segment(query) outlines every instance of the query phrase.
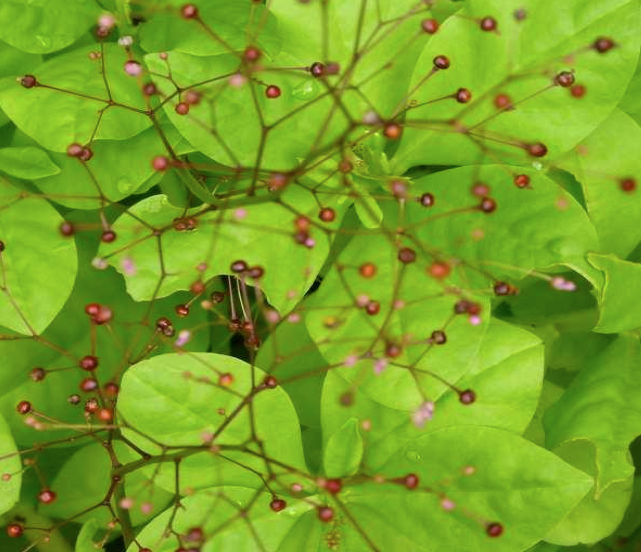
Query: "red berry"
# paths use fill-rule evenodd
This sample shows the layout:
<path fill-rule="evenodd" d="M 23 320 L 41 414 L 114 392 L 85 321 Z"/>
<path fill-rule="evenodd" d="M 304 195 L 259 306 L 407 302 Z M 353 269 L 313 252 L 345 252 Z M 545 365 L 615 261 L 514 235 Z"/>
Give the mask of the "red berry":
<path fill-rule="evenodd" d="M 429 34 L 433 34 L 437 32 L 439 28 L 439 24 L 437 20 L 433 19 L 426 19 L 421 22 L 421 27 L 424 32 Z"/>
<path fill-rule="evenodd" d="M 30 376 L 33 381 L 38 382 L 43 381 L 45 378 L 47 373 L 45 369 L 40 367 L 36 367 L 31 370 Z"/>
<path fill-rule="evenodd" d="M 408 489 L 412 490 L 417 488 L 420 482 L 419 477 L 415 474 L 407 474 L 403 480 L 403 483 Z"/>
<path fill-rule="evenodd" d="M 555 78 L 555 83 L 560 86 L 566 88 L 570 87 L 574 84 L 575 80 L 574 73 L 567 71 L 561 71 Z"/>
<path fill-rule="evenodd" d="M 270 508 L 275 512 L 279 512 L 283 510 L 286 506 L 287 505 L 285 501 L 281 499 L 275 498 L 270 502 Z"/>
<path fill-rule="evenodd" d="M 366 312 L 370 315 L 375 315 L 379 313 L 380 311 L 380 303 L 377 301 L 369 301 L 365 307 Z"/>
<path fill-rule="evenodd" d="M 446 56 L 442 55 L 437 55 L 433 60 L 434 67 L 437 69 L 442 70 L 448 69 L 450 66 L 450 62 L 448 58 Z"/>
<path fill-rule="evenodd" d="M 612 39 L 605 37 L 598 37 L 593 44 L 593 48 L 600 53 L 605 53 L 614 48 L 615 44 Z"/>
<path fill-rule="evenodd" d="M 70 157 L 74 157 L 79 158 L 81 155 L 83 151 L 83 146 L 77 143 L 71 143 L 67 148 L 67 155 Z"/>
<path fill-rule="evenodd" d="M 98 381 L 92 378 L 86 378 L 80 383 L 80 387 L 81 391 L 86 392 L 91 392 L 97 389 L 98 387 Z"/>
<path fill-rule="evenodd" d="M 570 88 L 570 92 L 573 97 L 579 99 L 583 97 L 586 93 L 586 89 L 585 85 L 579 84 L 575 84 Z"/>
<path fill-rule="evenodd" d="M 23 526 L 17 523 L 12 523 L 7 526 L 7 533 L 9 537 L 13 538 L 17 538 L 21 536 L 22 536 L 24 530 Z"/>
<path fill-rule="evenodd" d="M 456 93 L 455 96 L 457 102 L 460 103 L 467 103 L 471 100 L 472 96 L 471 91 L 465 88 L 459 88 Z"/>
<path fill-rule="evenodd" d="M 514 184 L 519 188 L 524 188 L 530 185 L 530 178 L 529 176 L 524 174 L 519 174 L 521 175 L 516 175 L 514 178 Z"/>
<path fill-rule="evenodd" d="M 277 387 L 278 385 L 278 380 L 272 375 L 268 375 L 264 380 L 264 385 L 268 388 L 272 389 Z"/>
<path fill-rule="evenodd" d="M 480 22 L 480 26 L 481 30 L 488 32 L 491 32 L 496 30 L 498 25 L 496 20 L 492 17 L 483 17 Z"/>
<path fill-rule="evenodd" d="M 73 224 L 71 222 L 65 221 L 60 225 L 60 232 L 63 236 L 68 237 L 73 236 L 75 232 L 75 228 Z"/>
<path fill-rule="evenodd" d="M 266 88 L 265 93 L 266 97 L 270 99 L 274 99 L 280 97 L 281 95 L 281 90 L 278 86 L 274 85 L 270 85 Z"/>
<path fill-rule="evenodd" d="M 190 19 L 197 18 L 198 16 L 198 8 L 193 4 L 185 4 L 181 9 L 181 13 L 182 17 L 186 19 Z"/>
<path fill-rule="evenodd" d="M 36 77 L 32 75 L 26 75 L 21 78 L 20 83 L 22 86 L 29 89 L 34 87 L 38 84 L 37 81 Z"/>
<path fill-rule="evenodd" d="M 436 261 L 437 262 L 432 263 L 428 270 L 430 276 L 437 279 L 442 279 L 447 277 L 450 273 L 451 269 L 448 263 Z"/>
<path fill-rule="evenodd" d="M 340 479 L 328 479 L 325 484 L 325 486 L 326 490 L 332 494 L 337 494 L 341 491 L 342 487 L 342 483 Z"/>
<path fill-rule="evenodd" d="M 416 258 L 416 254 L 414 250 L 406 247 L 401 249 L 398 254 L 398 258 L 400 262 L 406 264 L 414 262 Z"/>
<path fill-rule="evenodd" d="M 185 102 L 180 102 L 175 106 L 175 110 L 177 114 L 182 115 L 187 115 L 189 112 L 189 104 Z"/>
<path fill-rule="evenodd" d="M 248 62 L 252 63 L 257 61 L 262 55 L 262 52 L 257 47 L 253 46 L 248 46 L 245 50 L 244 55 L 244 59 Z"/>
<path fill-rule="evenodd" d="M 509 109 L 513 109 L 512 99 L 506 94 L 498 94 L 494 99 L 494 104 L 497 109 L 505 110 Z"/>
<path fill-rule="evenodd" d="M 527 151 L 531 156 L 536 157 L 543 157 L 547 154 L 548 150 L 544 144 L 540 143 L 535 143 L 533 144 L 528 144 L 526 147 Z"/>
<path fill-rule="evenodd" d="M 332 508 L 327 506 L 323 506 L 318 508 L 318 515 L 319 519 L 323 522 L 329 522 L 333 519 L 334 515 L 334 512 Z"/>
<path fill-rule="evenodd" d="M 626 177 L 628 178 L 624 178 L 619 181 L 619 185 L 621 190 L 628 193 L 635 191 L 637 184 L 635 179 L 631 177 Z"/>
<path fill-rule="evenodd" d="M 87 355 L 82 358 L 79 362 L 79 366 L 84 370 L 89 371 L 93 371 L 98 367 L 99 363 L 97 356 Z"/>
<path fill-rule="evenodd" d="M 310 67 L 310 72 L 313 76 L 318 78 L 324 76 L 326 71 L 326 69 L 325 65 L 319 62 L 314 62 Z"/>
<path fill-rule="evenodd" d="M 496 523 L 489 523 L 486 527 L 486 532 L 489 537 L 498 537 L 502 535 L 504 531 L 504 530 L 503 526 L 499 523 L 494 522 Z"/>
<path fill-rule="evenodd" d="M 93 156 L 94 155 L 92 150 L 88 147 L 83 147 L 81 152 L 79 156 L 77 157 L 82 161 L 89 161 Z"/>
<path fill-rule="evenodd" d="M 319 214 L 320 221 L 321 220 L 324 222 L 331 222 L 335 220 L 335 215 L 336 217 L 335 211 L 331 208 L 322 208 Z"/>
<path fill-rule="evenodd" d="M 377 270 L 375 265 L 372 263 L 363 263 L 359 268 L 359 272 L 362 277 L 367 278 L 371 278 L 375 275 Z"/>
<path fill-rule="evenodd" d="M 489 214 L 495 211 L 497 207 L 496 201 L 491 198 L 487 197 L 484 197 L 479 205 L 479 209 L 484 212 L 484 213 Z"/>
<path fill-rule="evenodd" d="M 445 332 L 441 330 L 436 330 L 432 332 L 430 339 L 433 344 L 438 345 L 442 345 L 446 343 L 447 342 L 447 338 Z"/>
<path fill-rule="evenodd" d="M 188 305 L 184 304 L 180 304 L 175 307 L 175 311 L 177 315 L 181 317 L 185 317 L 189 315 L 190 310 Z"/>
<path fill-rule="evenodd" d="M 385 126 L 383 132 L 384 136 L 389 139 L 399 139 L 402 133 L 402 127 L 399 125 L 394 123 L 390 123 Z"/>
<path fill-rule="evenodd" d="M 111 243 L 115 241 L 117 236 L 115 232 L 112 230 L 107 230 L 102 233 L 101 237 L 101 241 L 105 243 Z"/>
<path fill-rule="evenodd" d="M 39 493 L 38 498 L 41 503 L 45 504 L 49 504 L 55 501 L 56 497 L 57 497 L 56 493 L 48 489 L 44 489 Z"/>
<path fill-rule="evenodd" d="M 85 306 L 84 311 L 86 314 L 93 317 L 93 316 L 97 315 L 100 310 L 100 304 L 96 303 L 90 303 Z"/>
<path fill-rule="evenodd" d="M 459 400 L 462 404 L 467 405 L 469 405 L 475 402 L 476 398 L 475 392 L 469 389 L 467 390 L 461 391 L 459 394 Z"/>
<path fill-rule="evenodd" d="M 419 199 L 419 201 L 423 207 L 431 207 L 434 205 L 435 199 L 432 193 L 424 193 Z"/>
<path fill-rule="evenodd" d="M 149 96 L 155 95 L 157 92 L 157 88 L 154 83 L 149 82 L 151 83 L 147 83 L 144 85 L 142 90 L 144 95 Z"/>
<path fill-rule="evenodd" d="M 25 415 L 32 411 L 32 406 L 30 402 L 26 401 L 20 401 L 17 406 L 16 408 L 17 412 L 23 415 Z"/>
<path fill-rule="evenodd" d="M 152 161 L 152 166 L 154 170 L 158 171 L 162 171 L 166 170 L 169 166 L 170 162 L 168 158 L 164 156 L 155 156 Z"/>

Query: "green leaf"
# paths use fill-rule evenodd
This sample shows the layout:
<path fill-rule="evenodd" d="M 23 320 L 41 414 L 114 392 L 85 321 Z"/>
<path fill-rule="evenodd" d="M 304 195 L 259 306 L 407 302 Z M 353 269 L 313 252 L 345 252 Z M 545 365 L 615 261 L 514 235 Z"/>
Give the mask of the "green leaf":
<path fill-rule="evenodd" d="M 42 178 L 60 173 L 60 169 L 41 148 L 30 147 L 0 148 L 0 170 L 12 176 L 19 178 L 33 180 Z"/>
<path fill-rule="evenodd" d="M 193 3 L 199 8 L 199 18 L 204 24 L 182 19 L 174 11 L 160 12 L 154 15 L 140 30 L 141 47 L 148 52 L 158 52 L 173 51 L 201 56 L 229 53 L 230 49 L 241 51 L 247 46 L 254 45 L 259 47 L 270 56 L 274 55 L 280 47 L 280 39 L 275 18 L 261 5 L 249 0 L 237 0 L 231 3 L 225 0 L 200 0 Z M 171 0 L 173 6 L 180 7 L 185 3 L 181 0 Z M 215 32 L 216 40 L 205 29 L 204 25 Z"/>
<path fill-rule="evenodd" d="M 20 496 L 20 491 L 22 478 L 21 463 L 19 455 L 8 425 L 4 418 L 0 415 L 0 473 L 5 474 L 11 474 L 11 478 L 7 481 L 0 481 L 0 515 L 11 509 L 18 500 Z"/>
<path fill-rule="evenodd" d="M 388 408 L 374 401 L 361 391 L 355 391 L 352 405 L 347 409 L 341 402 L 340 397 L 350 389 L 350 385 L 332 371 L 328 374 L 323 388 L 322 405 L 323 432 L 326 438 L 340 430 L 341 426 L 356 417 L 361 424 L 366 436 L 366 461 L 380 461 L 393 455 L 398 448 L 427 432 L 432 432 L 447 427 L 460 425 L 489 426 L 519 434 L 524 432 L 536 408 L 543 377 L 543 349 L 538 338 L 528 332 L 507 324 L 492 320 L 478 352 L 472 361 L 470 371 L 460 379 L 452 382 L 460 389 L 473 389 L 477 400 L 471 405 L 462 405 L 457 394 L 453 392 L 446 393 L 435 402 L 434 417 L 424 428 L 416 428 L 405 410 Z"/>
<path fill-rule="evenodd" d="M 454 305 L 460 297 L 448 291 L 448 282 L 437 281 L 426 274 L 426 267 L 431 264 L 433 252 L 418 251 L 416 263 L 404 264 L 398 260 L 399 249 L 406 243 L 397 243 L 387 235 L 363 233 L 353 237 L 325 277 L 319 290 L 303 303 L 308 331 L 333 371 L 381 405 L 412 412 L 425 401 L 437 399 L 449 389 L 442 381 L 455 381 L 469 370 L 472 358 L 477 353 L 489 319 L 483 315 L 474 325 L 466 315 L 453 316 Z M 434 330 L 446 330 L 447 342 L 444 346 L 429 347 L 428 340 Z M 358 300 L 379 302 L 380 311 L 370 316 L 363 307 L 356 307 Z M 373 278 L 362 277 L 358 267 L 370 262 L 377 268 Z M 387 356 L 386 349 L 391 344 L 400 347 L 400 356 Z M 485 312 L 485 303 L 480 299 Z"/>
<path fill-rule="evenodd" d="M 21 0 L 4 0 L 0 6 L 0 39 L 21 50 L 32 53 L 50 53 L 64 48 L 74 42 L 87 31 L 97 20 L 100 10 L 93 0 L 32 0 L 26 3 Z"/>
<path fill-rule="evenodd" d="M 616 109 L 595 131 L 583 141 L 577 150 L 577 154 L 562 160 L 561 164 L 573 173 L 581 184 L 588 212 L 597 231 L 602 245 L 606 251 L 625 257 L 634 249 L 641 239 L 641 230 L 636 223 L 641 216 L 641 203 L 638 199 L 638 183 L 636 193 L 626 193 L 621 188 L 621 180 L 628 178 L 638 178 L 641 173 L 641 129 L 638 124 L 621 110 Z"/>
<path fill-rule="evenodd" d="M 364 186 L 359 185 L 355 178 L 353 185 L 358 194 L 355 200 L 355 209 L 362 224 L 366 228 L 370 229 L 379 228 L 383 220 L 383 212 L 378 203 Z"/>
<path fill-rule="evenodd" d="M 129 294 L 137 301 L 166 296 L 180 289 L 186 289 L 198 278 L 205 280 L 220 274 L 231 274 L 230 264 L 242 258 L 249 266 L 263 266 L 265 273 L 260 282 L 260 287 L 266 294 L 270 303 L 281 312 L 287 312 L 300 301 L 320 270 L 328 252 L 330 238 L 318 228 L 312 228 L 311 235 L 316 242 L 313 248 L 308 248 L 294 241 L 296 212 L 316 220 L 319 205 L 312 194 L 299 188 L 290 188 L 278 203 L 271 201 L 249 205 L 240 210 L 227 209 L 218 211 L 196 208 L 185 213 L 184 209 L 172 206 L 164 195 L 151 196 L 139 202 L 115 222 L 114 229 L 120 238 L 113 244 L 102 244 L 99 255 L 107 258 L 125 277 Z M 198 227 L 192 231 L 177 231 L 170 226 L 175 218 L 192 216 L 198 212 Z M 127 273 L 120 263 L 124 257 L 130 258 L 137 267 L 136 274 Z M 162 246 L 165 277 L 160 280 L 159 242 Z M 159 240 L 152 233 L 152 228 L 165 229 Z M 208 265 L 204 272 L 197 272 L 196 267 L 203 262 Z M 336 227 L 340 223 L 338 215 L 336 220 L 327 227 Z M 294 212 L 286 207 L 295 204 Z M 283 266 L 289 267 L 286 272 L 281 271 Z"/>
<path fill-rule="evenodd" d="M 102 443 L 93 443 L 76 450 L 62 467 L 53 480 L 51 487 L 57 491 L 57 500 L 53 503 L 40 506 L 41 513 L 62 519 L 74 517 L 75 521 L 84 522 L 98 521 L 105 528 L 113 516 L 106 507 L 91 510 L 79 517 L 75 516 L 101 502 L 109 491 L 112 466 L 109 453 Z M 129 511 L 131 522 L 135 526 L 149 521 L 166 507 L 172 497 L 170 493 L 158 487 L 139 470 L 126 476 L 125 483 L 124 496 L 134 499 L 134 505 Z M 139 460 L 139 456 L 122 443 L 114 440 L 114 453 L 122 464 Z M 149 511 L 142 512 L 141 507 L 144 502 L 152 506 Z M 95 528 L 91 534 L 87 528 L 87 541 L 95 534 Z"/>
<path fill-rule="evenodd" d="M 61 309 L 72 291 L 77 269 L 75 240 L 62 237 L 58 231 L 62 219 L 55 209 L 44 199 L 19 196 L 6 185 L 2 190 L 2 207 L 0 211 L 0 237 L 6 248 L 2 253 L 2 282 L 3 292 L 0 298 L 0 325 L 25 334 L 39 334 L 48 326 Z M 47 290 L 46 295 L 41 292 Z"/>
<path fill-rule="evenodd" d="M 592 282 L 600 276 L 585 259 L 585 254 L 599 248 L 596 233 L 586 214 L 569 193 L 541 174 L 528 170 L 522 171 L 530 176 L 532 189 L 520 189 L 514 186 L 511 175 L 500 165 L 476 165 L 441 171 L 418 179 L 414 187 L 415 193 L 430 192 L 435 196 L 435 205 L 427 212 L 419 204 L 409 203 L 407 217 L 416 224 L 416 238 L 450 258 L 456 259 L 458 276 L 465 285 L 489 285 L 488 278 L 472 267 L 484 268 L 497 279 L 519 280 L 535 269 L 543 270 L 565 264 Z M 472 185 L 479 181 L 487 184 L 497 205 L 496 211 L 488 215 L 471 207 L 478 205 L 480 199 L 469 193 Z M 453 216 L 444 215 L 454 209 L 466 210 Z"/>
<path fill-rule="evenodd" d="M 570 441 L 585 440 L 596 446 L 596 489 L 594 497 L 598 498 L 613 483 L 627 480 L 634 470 L 629 458 L 628 445 L 641 431 L 641 393 L 637 370 L 641 360 L 641 346 L 635 337 L 620 335 L 614 342 L 587 363 L 559 401 L 548 410 L 544 418 L 547 446 L 552 449 Z"/>
<path fill-rule="evenodd" d="M 328 477 L 340 477 L 351 476 L 357 472 L 363 456 L 363 451 L 364 443 L 358 427 L 358 420 L 355 418 L 350 418 L 335 432 L 330 436 L 327 442 L 324 453 L 324 462 L 325 472 Z"/>
<path fill-rule="evenodd" d="M 97 547 L 94 538 L 100 528 L 97 520 L 93 518 L 84 523 L 78 535 L 74 551 L 77 552 L 94 552 L 97 550 L 104 550 L 104 546 Z"/>
<path fill-rule="evenodd" d="M 299 167 L 301 159 L 313 158 L 326 150 L 347 130 L 348 122 L 344 113 L 340 110 L 326 122 L 327 116 L 333 105 L 329 92 L 319 90 L 318 95 L 310 99 L 297 97 L 294 90 L 314 78 L 309 73 L 277 71 L 268 72 L 269 83 L 280 87 L 282 95 L 276 100 L 266 98 L 264 88 L 251 80 L 237 86 L 231 85 L 229 78 L 238 73 L 238 58 L 231 54 L 204 57 L 175 52 L 169 52 L 169 65 L 156 54 L 145 55 L 145 61 L 159 90 L 170 99 L 164 103 L 165 113 L 183 136 L 198 150 L 214 160 L 227 165 L 251 167 L 259 165 L 262 171 L 287 171 Z M 184 89 L 192 88 L 202 93 L 204 99 L 197 105 L 192 106 L 187 117 L 177 114 L 175 108 L 179 100 L 174 84 L 167 77 L 169 66 L 173 82 Z M 284 54 L 273 61 L 277 67 L 301 64 Z M 263 124 L 270 127 L 269 133 L 264 132 Z M 329 130 L 320 133 L 326 124 Z"/>
<path fill-rule="evenodd" d="M 473 101 L 463 107 L 453 101 L 432 103 L 408 111 L 400 146 L 391 162 L 394 173 L 401 174 L 413 165 L 455 165 L 476 163 L 480 157 L 494 164 L 497 152 L 519 164 L 529 164 L 531 160 L 522 149 L 523 143 L 543 142 L 550 152 L 543 162 L 571 149 L 603 121 L 620 100 L 636 67 L 639 50 L 641 20 L 639 6 L 635 1 L 619 0 L 608 2 L 573 0 L 555 4 L 533 1 L 524 4 L 521 0 L 488 0 L 481 2 L 465 2 L 459 16 L 450 17 L 428 43 L 415 67 L 410 90 L 424 82 L 407 100 L 421 103 L 450 95 L 463 85 L 472 91 Z M 558 86 L 551 86 L 553 76 L 562 70 L 575 70 L 577 82 L 585 85 L 588 93 L 579 101 L 572 97 L 568 90 Z M 616 36 L 617 47 L 605 56 L 588 47 L 599 36 Z M 448 55 L 452 67 L 425 81 L 425 76 L 433 69 L 433 58 L 437 55 Z M 474 28 L 475 22 L 491 13 L 498 21 L 498 33 L 486 33 Z M 515 109 L 498 112 L 492 101 L 497 93 L 507 93 L 517 105 Z M 473 129 L 473 133 L 451 132 L 451 120 L 458 120 L 464 129 Z M 521 22 L 513 17 L 514 10 L 526 8 L 527 17 Z"/>
<path fill-rule="evenodd" d="M 264 377 L 263 372 L 236 358 L 208 353 L 195 353 L 190 355 L 172 354 L 162 355 L 139 363 L 125 372 L 118 404 L 119 413 L 125 421 L 135 424 L 136 432 L 125 431 L 128 438 L 143 448 L 157 450 L 142 434 L 168 446 L 188 446 L 203 445 L 205 436 L 221 433 L 214 443 L 222 445 L 244 445 L 251 436 L 250 414 L 254 417 L 256 435 L 264 442 L 265 454 L 270 458 L 284 462 L 295 468 L 305 468 L 298 421 L 294 408 L 284 391 L 278 388 L 257 393 L 251 402 L 251 408 L 240 400 L 252 390 L 252 381 L 261 382 Z M 219 455 L 214 455 L 205 447 L 192 456 L 184 458 L 180 465 L 181 492 L 190 487 L 200 488 L 216 485 L 241 485 L 260 488 L 264 483 L 256 474 L 237 463 L 264 470 L 264 462 L 258 457 L 243 451 L 221 451 Z M 160 486 L 171 490 L 175 487 L 173 466 L 169 465 L 162 468 L 155 481 Z M 218 386 L 218 375 L 229 372 L 235 379 L 230 387 Z M 228 423 L 225 418 L 239 408 L 241 412 Z"/>
<path fill-rule="evenodd" d="M 623 481 L 614 483 L 596 498 L 593 492 L 588 493 L 566 518 L 545 537 L 547 541 L 565 546 L 583 543 L 592 544 L 597 542 L 613 533 L 622 520 L 631 497 L 634 475 Z M 559 456 L 572 465 L 591 475 L 596 475 L 595 449 L 591 444 L 585 441 L 575 441 L 568 443 L 556 451 Z"/>
<path fill-rule="evenodd" d="M 123 65 L 128 59 L 125 49 L 115 43 L 105 43 L 101 58 L 91 59 L 88 54 L 96 51 L 96 46 L 83 47 L 50 59 L 35 69 L 34 74 L 42 86 L 26 89 L 13 77 L 8 77 L 0 81 L 0 106 L 20 129 L 47 149 L 58 152 L 66 152 L 67 147 L 74 141 L 86 145 L 95 135 L 95 139 L 124 139 L 132 137 L 151 125 L 151 120 L 139 110 L 146 109 L 142 94 L 136 80 L 124 72 Z M 105 77 L 116 105 L 109 105 L 109 95 L 101 73 L 101 65 L 104 61 L 105 67 Z"/>
<path fill-rule="evenodd" d="M 637 313 L 635 309 L 629 309 L 630 305 L 637 304 L 641 299 L 641 264 L 624 261 L 613 255 L 601 255 L 591 254 L 588 258 L 591 264 L 605 273 L 605 282 L 599 293 L 600 314 L 598 323 L 594 330 L 603 333 L 616 333 L 641 327 L 641 314 Z"/>

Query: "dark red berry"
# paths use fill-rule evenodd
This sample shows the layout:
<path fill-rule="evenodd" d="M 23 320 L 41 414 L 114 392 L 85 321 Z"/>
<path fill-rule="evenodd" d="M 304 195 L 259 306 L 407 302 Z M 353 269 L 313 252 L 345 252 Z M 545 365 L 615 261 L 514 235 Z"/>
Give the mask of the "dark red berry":
<path fill-rule="evenodd" d="M 441 345 L 446 343 L 447 339 L 445 332 L 441 330 L 437 330 L 433 331 L 430 338 L 432 343 L 436 345 Z"/>
<path fill-rule="evenodd" d="M 270 85 L 266 87 L 265 93 L 266 97 L 270 99 L 275 99 L 281 96 L 281 90 L 278 86 L 274 85 Z"/>
<path fill-rule="evenodd" d="M 105 392 L 105 394 L 111 397 L 113 397 L 117 396 L 120 390 L 120 388 L 118 384 L 114 382 L 107 382 L 104 386 L 103 388 Z"/>
<path fill-rule="evenodd" d="M 107 230 L 102 233 L 101 237 L 101 241 L 105 243 L 111 243 L 115 241 L 117 236 L 115 232 L 112 230 Z"/>
<path fill-rule="evenodd" d="M 317 78 L 321 77 L 325 75 L 326 69 L 325 65 L 319 62 L 314 62 L 310 67 L 310 72 L 313 76 Z"/>
<path fill-rule="evenodd" d="M 285 501 L 281 499 L 275 498 L 270 502 L 270 508 L 275 512 L 279 512 L 283 510 L 287 506 L 286 501 Z"/>
<path fill-rule="evenodd" d="M 619 180 L 619 185 L 621 190 L 628 193 L 635 191 L 637 184 L 635 179 L 631 177 L 627 177 Z"/>
<path fill-rule="evenodd" d="M 188 305 L 184 304 L 180 304 L 175 307 L 175 311 L 177 315 L 181 317 L 185 317 L 189 315 L 190 310 Z"/>
<path fill-rule="evenodd" d="M 332 494 L 337 494 L 341 491 L 342 487 L 342 481 L 339 479 L 328 479 L 325 483 L 325 489 Z"/>
<path fill-rule="evenodd" d="M 570 87 L 574 84 L 575 80 L 574 73 L 567 71 L 561 71 L 555 78 L 555 83 L 560 86 L 566 88 Z"/>
<path fill-rule="evenodd" d="M 81 152 L 78 158 L 83 161 L 88 161 L 92 158 L 94 154 L 92 150 L 88 147 L 83 147 Z"/>
<path fill-rule="evenodd" d="M 25 415 L 32 411 L 32 406 L 30 402 L 26 401 L 20 401 L 17 406 L 16 408 L 17 412 L 23 415 Z"/>
<path fill-rule="evenodd" d="M 248 266 L 246 262 L 243 260 L 238 260 L 234 262 L 233 262 L 230 267 L 231 271 L 235 273 L 240 273 L 244 272 L 248 270 Z"/>
<path fill-rule="evenodd" d="M 23 526 L 17 523 L 12 523 L 7 526 L 7 533 L 9 537 L 13 538 L 17 538 L 21 536 L 22 536 L 24 530 Z"/>
<path fill-rule="evenodd" d="M 45 378 L 47 373 L 45 369 L 40 367 L 36 367 L 31 370 L 30 376 L 33 381 L 38 382 L 43 381 Z"/>
<path fill-rule="evenodd" d="M 421 22 L 421 27 L 424 32 L 429 34 L 433 34 L 437 32 L 439 28 L 439 24 L 437 20 L 433 19 L 426 19 Z"/>
<path fill-rule="evenodd" d="M 437 55 L 439 56 L 434 57 L 433 62 L 435 68 L 440 70 L 444 70 L 449 68 L 450 66 L 450 62 L 448 58 L 446 56 L 442 55 Z"/>
<path fill-rule="evenodd" d="M 482 30 L 488 32 L 496 31 L 498 25 L 496 19 L 488 16 L 481 19 L 479 25 Z"/>
<path fill-rule="evenodd" d="M 98 367 L 99 363 L 97 356 L 87 355 L 82 358 L 79 362 L 79 366 L 84 370 L 89 371 L 93 371 Z"/>
<path fill-rule="evenodd" d="M 336 213 L 335 213 L 334 209 L 330 208 L 322 208 L 319 214 L 320 221 L 321 220 L 324 222 L 331 222 L 335 220 Z"/>
<path fill-rule="evenodd" d="M 615 44 L 612 39 L 605 37 L 598 37 L 593 44 L 593 48 L 600 53 L 605 53 L 614 48 Z"/>
<path fill-rule="evenodd" d="M 493 287 L 494 291 L 494 293 L 498 296 L 505 296 L 510 294 L 512 286 L 508 283 L 500 281 L 495 283 Z"/>
<path fill-rule="evenodd" d="M 254 46 L 249 46 L 245 49 L 243 57 L 247 62 L 252 63 L 256 62 L 263 55 L 260 49 Z"/>
<path fill-rule="evenodd" d="M 272 389 L 277 387 L 278 385 L 278 380 L 272 375 L 268 375 L 264 380 L 264 385 L 268 388 Z"/>
<path fill-rule="evenodd" d="M 156 328 L 159 330 L 164 330 L 172 326 L 172 324 L 170 320 L 165 317 L 160 317 L 156 322 Z"/>
<path fill-rule="evenodd" d="M 187 4 L 181 7 L 181 16 L 186 19 L 190 19 L 197 18 L 198 16 L 198 8 L 193 4 Z"/>
<path fill-rule="evenodd" d="M 484 213 L 489 214 L 495 211 L 497 207 L 496 201 L 491 198 L 487 197 L 483 198 L 479 206 L 479 209 L 484 212 Z"/>
<path fill-rule="evenodd" d="M 100 406 L 98 402 L 95 398 L 90 398 L 85 402 L 85 406 L 84 409 L 86 413 L 91 414 L 98 412 L 100 410 Z"/>
<path fill-rule="evenodd" d="M 386 357 L 392 358 L 396 358 L 400 356 L 402 353 L 402 348 L 400 345 L 393 343 L 388 343 L 385 349 L 385 353 Z"/>
<path fill-rule="evenodd" d="M 65 221 L 60 226 L 60 232 L 63 236 L 68 237 L 73 236 L 76 230 L 71 222 Z"/>
<path fill-rule="evenodd" d="M 499 523 L 494 522 L 496 523 L 489 523 L 486 527 L 486 532 L 488 536 L 493 537 L 498 537 L 502 535 L 504 531 L 504 530 L 503 526 Z"/>
<path fill-rule="evenodd" d="M 416 258 L 416 254 L 414 250 L 406 247 L 401 249 L 398 254 L 398 258 L 400 262 L 406 264 L 414 262 Z"/>
<path fill-rule="evenodd" d="M 514 178 L 514 184 L 519 188 L 524 188 L 530 185 L 530 178 L 529 176 L 524 174 L 519 174 L 521 175 L 516 175 Z"/>
<path fill-rule="evenodd" d="M 151 83 L 146 83 L 143 87 L 143 94 L 147 96 L 151 96 L 156 94 L 157 92 L 157 88 L 155 84 L 150 82 Z"/>
<path fill-rule="evenodd" d="M 333 519 L 334 515 L 334 511 L 331 507 L 325 506 L 323 506 L 318 508 L 318 515 L 319 519 L 323 522 L 329 522 Z"/>
<path fill-rule="evenodd" d="M 375 315 L 379 313 L 380 311 L 380 303 L 377 301 L 369 301 L 365 307 L 367 314 L 371 315 Z"/>
<path fill-rule="evenodd" d="M 44 489 L 39 493 L 38 497 L 39 501 L 44 504 L 49 504 L 55 501 L 55 500 L 57 496 L 55 492 L 48 489 Z"/>
<path fill-rule="evenodd" d="M 264 271 L 263 267 L 259 266 L 255 266 L 250 268 L 249 267 L 248 273 L 249 277 L 255 280 L 259 279 L 263 276 L 265 271 Z"/>
<path fill-rule="evenodd" d="M 86 378 L 81 382 L 80 387 L 81 391 L 86 392 L 91 392 L 97 389 L 98 387 L 98 381 L 92 378 Z"/>
<path fill-rule="evenodd" d="M 533 143 L 526 146 L 527 151 L 531 156 L 536 157 L 543 157 L 547 154 L 548 150 L 544 144 L 540 143 Z"/>
<path fill-rule="evenodd" d="M 353 165 L 349 160 L 345 159 L 342 159 L 338 166 L 339 171 L 344 174 L 350 173 L 353 169 Z"/>
<path fill-rule="evenodd" d="M 469 405 L 475 402 L 476 398 L 474 391 L 473 391 L 469 389 L 459 392 L 459 400 L 462 404 Z"/>
<path fill-rule="evenodd" d="M 191 542 L 199 542 L 203 541 L 205 536 L 202 527 L 193 527 L 188 530 L 185 537 L 185 540 Z"/>
<path fill-rule="evenodd" d="M 71 143 L 67 148 L 67 155 L 70 157 L 74 157 L 79 158 L 81 155 L 83 151 L 83 146 L 77 143 Z"/>
<path fill-rule="evenodd" d="M 20 79 L 20 84 L 24 87 L 29 89 L 34 87 L 38 84 L 35 76 L 29 74 L 24 76 Z"/>
<path fill-rule="evenodd" d="M 463 314 L 467 313 L 469 309 L 471 304 L 469 301 L 465 300 L 460 300 L 456 302 L 454 306 L 454 310 L 455 314 Z"/>
<path fill-rule="evenodd" d="M 460 103 L 468 103 L 472 98 L 472 96 L 471 91 L 465 88 L 459 88 L 456 93 L 455 96 L 457 102 Z"/>
<path fill-rule="evenodd" d="M 406 475 L 403 480 L 403 485 L 404 483 L 405 487 L 411 490 L 416 489 L 418 486 L 420 481 L 418 476 L 415 474 L 411 473 L 411 474 Z"/>
<path fill-rule="evenodd" d="M 189 112 L 189 108 L 190 110 L 189 104 L 185 102 L 180 102 L 175 106 L 175 110 L 177 114 L 182 115 L 187 115 Z"/>
<path fill-rule="evenodd" d="M 423 193 L 419 199 L 420 202 L 423 207 L 431 207 L 434 205 L 435 199 L 432 193 Z"/>

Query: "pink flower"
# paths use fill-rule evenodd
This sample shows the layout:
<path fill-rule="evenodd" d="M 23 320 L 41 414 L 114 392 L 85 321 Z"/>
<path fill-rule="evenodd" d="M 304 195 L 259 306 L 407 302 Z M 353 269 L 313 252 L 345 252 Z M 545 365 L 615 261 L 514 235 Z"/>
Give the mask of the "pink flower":
<path fill-rule="evenodd" d="M 430 401 L 426 401 L 421 404 L 418 409 L 413 412 L 412 416 L 412 420 L 414 424 L 418 429 L 422 429 L 428 421 L 430 421 L 433 417 L 435 406 L 434 402 Z"/>

